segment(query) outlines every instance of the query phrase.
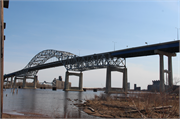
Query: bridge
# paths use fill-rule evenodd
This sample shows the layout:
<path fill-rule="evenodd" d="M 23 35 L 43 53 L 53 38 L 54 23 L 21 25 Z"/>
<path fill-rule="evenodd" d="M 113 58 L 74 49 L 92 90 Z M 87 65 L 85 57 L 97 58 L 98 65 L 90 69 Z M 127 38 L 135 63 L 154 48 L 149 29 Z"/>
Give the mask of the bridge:
<path fill-rule="evenodd" d="M 89 55 L 80 57 L 69 52 L 52 50 L 45 50 L 41 52 L 34 56 L 30 62 L 26 65 L 24 69 L 8 74 L 4 75 L 4 81 L 6 78 L 8 83 L 8 78 L 11 78 L 11 86 L 14 77 L 14 87 L 16 83 L 16 79 L 22 79 L 23 81 L 23 87 L 26 88 L 26 80 L 27 78 L 34 79 L 34 88 L 36 87 L 37 75 L 38 71 L 43 69 L 55 67 L 60 66 L 64 66 L 66 69 L 65 86 L 64 90 L 69 91 L 74 90 L 70 88 L 68 84 L 70 75 L 74 75 L 79 77 L 79 87 L 76 89 L 79 91 L 83 91 L 82 80 L 83 82 L 83 71 L 93 70 L 94 69 L 107 68 L 106 83 L 106 93 L 112 92 L 111 83 L 111 72 L 113 71 L 117 71 L 123 73 L 123 88 L 124 92 L 127 92 L 127 75 L 126 58 L 139 57 L 144 56 L 155 55 L 159 55 L 160 63 L 160 68 L 159 72 L 160 76 L 160 91 L 164 91 L 165 90 L 164 83 L 164 61 L 163 57 L 164 55 L 168 57 L 168 71 L 169 86 L 173 86 L 173 82 L 172 73 L 173 75 L 172 66 L 172 57 L 177 55 L 175 54 L 179 52 L 179 48 L 180 40 L 174 41 L 142 46 L 120 50 L 115 51 L 96 54 Z M 58 61 L 48 63 L 44 63 L 48 60 L 53 57 L 57 57 Z M 77 71 L 81 73 L 74 73 L 69 71 Z"/>

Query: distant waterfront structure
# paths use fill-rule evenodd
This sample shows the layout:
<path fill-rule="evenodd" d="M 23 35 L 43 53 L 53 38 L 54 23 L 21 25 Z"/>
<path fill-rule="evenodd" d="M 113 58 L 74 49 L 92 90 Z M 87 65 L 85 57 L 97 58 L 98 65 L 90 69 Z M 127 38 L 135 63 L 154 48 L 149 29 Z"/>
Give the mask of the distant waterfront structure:
<path fill-rule="evenodd" d="M 141 89 L 141 87 L 137 87 L 135 83 L 134 86 L 134 91 L 140 91 Z"/>
<path fill-rule="evenodd" d="M 159 91 L 160 87 L 160 80 L 153 80 L 152 82 L 153 84 L 152 85 L 148 85 L 147 88 L 148 91 L 152 91 L 152 92 L 156 91 L 159 92 L 160 90 Z M 178 88 L 180 87 L 177 85 L 173 85 L 171 88 L 169 85 L 165 85 L 164 83 L 165 90 L 167 91 L 171 91 L 172 92 Z"/>
<path fill-rule="evenodd" d="M 150 91 L 155 91 L 159 92 L 160 80 L 154 80 L 152 81 L 153 85 L 148 85 L 147 90 Z"/>
<path fill-rule="evenodd" d="M 128 90 L 130 90 L 130 82 L 127 83 Z"/>
<path fill-rule="evenodd" d="M 60 76 L 59 75 L 59 80 L 62 81 L 62 77 Z"/>
<path fill-rule="evenodd" d="M 66 82 L 62 81 L 62 77 L 60 76 L 59 75 L 59 79 L 54 78 L 54 79 L 53 81 L 55 85 L 54 86 L 58 89 L 64 89 L 65 83 Z M 69 87 L 71 87 L 71 82 L 69 82 Z"/>
<path fill-rule="evenodd" d="M 136 84 L 134 84 L 134 90 L 136 90 Z"/>

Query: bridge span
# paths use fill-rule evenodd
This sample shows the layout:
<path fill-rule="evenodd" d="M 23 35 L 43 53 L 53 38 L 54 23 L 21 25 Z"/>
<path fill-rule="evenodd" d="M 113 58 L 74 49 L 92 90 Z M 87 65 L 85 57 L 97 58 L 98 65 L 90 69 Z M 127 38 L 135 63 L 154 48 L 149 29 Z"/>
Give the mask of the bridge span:
<path fill-rule="evenodd" d="M 32 59 L 24 69 L 8 74 L 4 75 L 4 80 L 10 78 L 11 76 L 11 83 L 14 77 L 14 87 L 15 85 L 16 79 L 22 79 L 23 81 L 23 86 L 25 89 L 26 85 L 26 79 L 29 78 L 34 79 L 34 83 L 36 83 L 37 79 L 37 74 L 39 70 L 60 66 L 64 66 L 67 69 L 65 81 L 65 86 L 64 90 L 67 91 L 73 90 L 68 87 L 68 84 L 69 80 L 69 76 L 72 75 L 79 76 L 79 88 L 78 86 L 79 91 L 83 91 L 82 80 L 83 82 L 83 76 L 82 72 L 94 69 L 107 68 L 106 85 L 106 91 L 104 92 L 108 93 L 112 91 L 111 88 L 111 72 L 113 71 L 117 71 L 123 73 L 123 86 L 124 92 L 127 92 L 127 75 L 126 58 L 139 57 L 144 56 L 155 55 L 159 55 L 160 59 L 160 91 L 164 91 L 165 90 L 164 85 L 164 61 L 163 57 L 164 55 L 168 57 L 168 71 L 169 86 L 173 86 L 173 81 L 172 77 L 173 73 L 172 68 L 172 57 L 177 55 L 175 54 L 179 52 L 179 48 L 180 40 L 174 41 L 142 46 L 120 50 L 115 51 L 96 54 L 89 55 L 85 56 L 77 56 L 71 53 L 63 51 L 49 50 L 45 50 L 39 53 L 35 56 Z M 58 61 L 48 63 L 44 63 L 49 59 L 53 57 L 57 57 Z M 68 71 L 78 71 L 81 73 L 73 73 Z M 36 87 L 36 84 L 33 85 Z"/>

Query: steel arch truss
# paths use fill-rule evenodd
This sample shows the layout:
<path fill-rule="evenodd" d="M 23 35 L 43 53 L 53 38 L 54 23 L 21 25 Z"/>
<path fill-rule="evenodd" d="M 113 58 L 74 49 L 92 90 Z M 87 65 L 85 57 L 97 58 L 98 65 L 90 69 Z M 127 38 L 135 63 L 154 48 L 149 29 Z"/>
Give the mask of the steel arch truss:
<path fill-rule="evenodd" d="M 126 67 L 126 62 L 125 58 L 114 57 L 109 54 L 111 53 L 97 54 L 82 57 L 78 57 L 75 55 L 71 53 L 63 51 L 49 50 L 45 50 L 39 53 L 35 56 L 32 59 L 22 71 L 17 74 L 17 76 L 33 76 L 37 74 L 38 72 L 38 70 L 32 71 L 28 71 L 28 67 L 29 68 L 44 64 L 47 60 L 53 57 L 56 57 L 61 64 L 65 67 L 67 71 L 83 71 L 95 69 L 105 68 L 108 66 L 122 67 Z"/>
<path fill-rule="evenodd" d="M 40 52 L 35 56 L 33 57 L 29 63 L 25 66 L 23 76 L 25 75 L 32 76 L 36 75 L 38 72 L 38 70 L 33 71 L 29 72 L 25 70 L 28 68 L 33 67 L 35 66 L 44 64 L 46 61 L 54 57 L 55 57 L 59 60 L 57 61 L 61 61 L 65 60 L 70 59 L 76 56 L 76 55 L 73 54 L 68 52 L 63 51 L 51 50 L 45 50 Z"/>
<path fill-rule="evenodd" d="M 88 56 L 80 57 L 75 57 L 72 59 L 68 59 L 67 58 L 66 63 L 63 63 L 67 70 L 76 71 L 83 71 L 90 70 L 94 69 L 105 68 L 110 65 L 111 66 L 122 67 L 126 67 L 126 62 L 125 58 L 110 57 L 112 56 L 108 53 L 104 53 L 106 54 L 96 54 Z"/>

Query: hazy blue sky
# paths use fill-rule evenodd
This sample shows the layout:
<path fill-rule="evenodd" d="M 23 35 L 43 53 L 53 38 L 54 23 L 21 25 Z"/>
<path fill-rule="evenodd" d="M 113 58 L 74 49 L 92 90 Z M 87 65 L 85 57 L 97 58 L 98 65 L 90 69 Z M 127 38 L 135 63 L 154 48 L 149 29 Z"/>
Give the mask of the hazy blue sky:
<path fill-rule="evenodd" d="M 4 20 L 7 25 L 5 32 L 6 37 L 5 44 L 5 74 L 10 73 L 24 68 L 35 55 L 43 50 L 49 49 L 53 49 L 61 51 L 67 51 L 77 55 L 86 55 L 105 52 L 114 50 L 114 45 L 113 41 L 116 42 L 115 49 L 117 50 L 134 47 L 146 45 L 145 42 L 149 44 L 153 44 L 171 41 L 177 39 L 177 31 L 176 27 L 180 28 L 179 20 L 180 8 L 180 0 L 103 0 L 73 0 L 56 0 L 52 1 L 46 0 L 45 1 L 41 0 L 34 1 L 10 0 L 8 9 L 4 9 Z M 148 84 L 152 84 L 152 80 L 159 80 L 159 55 L 155 56 L 152 56 L 127 59 L 128 76 L 128 80 L 131 84 L 132 89 L 135 82 L 136 84 L 146 90 Z M 106 80 L 106 69 L 86 71 L 83 74 L 83 87 L 104 87 Z M 44 81 L 51 81 L 61 75 L 64 81 L 65 67 L 59 67 L 39 71 L 38 75 L 40 82 Z M 180 56 L 178 53 L 177 56 L 173 58 L 173 77 L 180 78 L 179 68 L 180 66 Z M 112 79 L 112 87 L 122 87 L 122 73 L 113 72 Z M 71 76 L 70 80 L 74 86 L 78 85 L 78 77 Z M 165 69 L 167 69 L 167 59 L 165 56 Z"/>

